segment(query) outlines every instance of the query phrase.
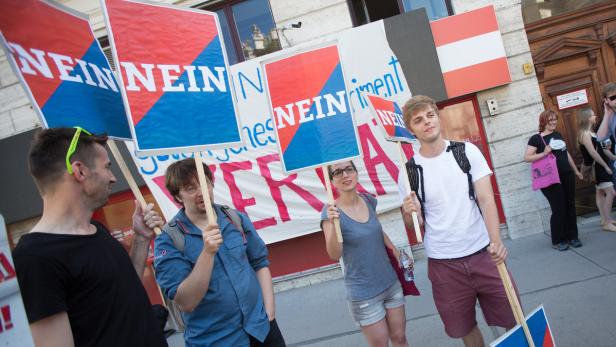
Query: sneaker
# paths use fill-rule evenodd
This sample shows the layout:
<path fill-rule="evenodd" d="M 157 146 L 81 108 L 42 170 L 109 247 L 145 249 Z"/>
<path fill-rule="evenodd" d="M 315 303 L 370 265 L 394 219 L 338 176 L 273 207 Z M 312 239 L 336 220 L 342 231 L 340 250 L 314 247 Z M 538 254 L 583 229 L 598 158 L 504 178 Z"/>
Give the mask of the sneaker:
<path fill-rule="evenodd" d="M 568 243 L 566 242 L 561 242 L 557 244 L 553 244 L 552 247 L 553 248 L 559 251 L 566 251 L 569 247 Z"/>
<path fill-rule="evenodd" d="M 569 246 L 573 247 L 574 248 L 578 248 L 583 246 L 583 245 L 579 239 L 574 239 L 569 242 Z"/>

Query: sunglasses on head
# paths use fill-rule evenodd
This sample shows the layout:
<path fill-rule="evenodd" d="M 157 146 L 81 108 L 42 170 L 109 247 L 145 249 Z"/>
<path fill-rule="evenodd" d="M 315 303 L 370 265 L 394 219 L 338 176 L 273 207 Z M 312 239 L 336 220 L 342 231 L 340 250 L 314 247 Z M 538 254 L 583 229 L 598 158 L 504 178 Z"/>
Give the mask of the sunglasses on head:
<path fill-rule="evenodd" d="M 75 153 L 81 132 L 83 132 L 91 136 L 92 134 L 86 130 L 78 126 L 74 126 L 76 130 L 69 147 L 66 156 L 66 164 L 67 170 L 69 174 L 73 174 L 73 172 L 70 160 L 71 156 Z"/>

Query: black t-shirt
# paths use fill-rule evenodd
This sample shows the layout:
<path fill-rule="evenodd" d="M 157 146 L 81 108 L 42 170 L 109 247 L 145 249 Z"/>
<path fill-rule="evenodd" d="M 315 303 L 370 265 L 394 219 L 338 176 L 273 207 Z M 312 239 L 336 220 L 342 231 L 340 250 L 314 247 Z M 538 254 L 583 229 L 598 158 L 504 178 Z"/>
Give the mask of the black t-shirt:
<path fill-rule="evenodd" d="M 528 145 L 536 147 L 537 149 L 536 153 L 541 153 L 545 150 L 545 146 L 544 142 L 549 145 L 551 140 L 560 140 L 564 142 L 564 138 L 562 136 L 559 132 L 555 131 L 548 135 L 544 136 L 542 141 L 540 134 L 536 134 L 531 137 L 528 142 Z M 572 171 L 568 161 L 567 151 L 566 147 L 561 148 L 563 149 L 557 150 L 552 147 L 552 153 L 555 155 L 557 163 L 558 171 L 562 173 L 568 172 Z"/>
<path fill-rule="evenodd" d="M 109 233 L 103 226 L 96 224 L 97 232 L 91 235 L 62 235 L 43 233 L 31 233 L 23 236 L 13 251 L 13 255 L 17 276 L 29 322 L 31 323 L 61 312 L 67 312 L 76 346 L 137 346 L 150 347 L 167 346 L 166 340 L 151 311 L 151 306 L 144 288 L 125 249 Z"/>

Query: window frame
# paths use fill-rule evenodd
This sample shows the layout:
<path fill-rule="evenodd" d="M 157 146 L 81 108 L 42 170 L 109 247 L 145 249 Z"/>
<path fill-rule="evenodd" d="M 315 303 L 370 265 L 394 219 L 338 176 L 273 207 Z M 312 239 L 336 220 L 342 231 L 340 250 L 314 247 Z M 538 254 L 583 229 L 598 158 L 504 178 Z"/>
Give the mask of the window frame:
<path fill-rule="evenodd" d="M 232 11 L 232 7 L 237 4 L 244 2 L 249 0 L 229 0 L 215 3 L 216 4 L 208 4 L 196 6 L 196 8 L 213 12 L 222 10 L 225 15 L 229 28 L 234 50 L 238 59 L 237 64 L 246 61 L 243 50 L 241 48 L 241 42 L 238 30 Z M 266 0 L 270 14 L 272 17 L 272 21 L 276 27 L 276 25 L 271 6 L 270 0 Z"/>
<path fill-rule="evenodd" d="M 355 27 L 359 26 L 356 15 L 353 8 L 352 1 L 353 0 L 346 0 L 348 10 L 349 10 L 350 15 L 353 27 Z M 446 9 L 447 7 L 448 16 L 450 16 L 454 15 L 453 7 L 451 1 L 452 0 L 443 0 L 445 1 Z M 399 14 L 405 13 L 404 8 L 403 1 L 401 0 L 396 0 L 400 12 Z M 371 24 L 372 21 L 367 22 Z M 361 0 L 364 2 L 367 0 Z"/>

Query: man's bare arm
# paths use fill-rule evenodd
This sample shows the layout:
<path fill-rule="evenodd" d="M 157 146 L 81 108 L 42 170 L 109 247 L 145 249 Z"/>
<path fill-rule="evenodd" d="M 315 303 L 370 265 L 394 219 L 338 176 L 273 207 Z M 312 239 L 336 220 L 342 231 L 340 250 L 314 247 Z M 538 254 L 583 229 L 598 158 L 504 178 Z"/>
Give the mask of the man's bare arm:
<path fill-rule="evenodd" d="M 70 322 L 68 318 L 67 312 L 62 312 L 42 319 L 30 324 L 31 331 L 34 342 L 37 347 L 74 347 L 74 342 Z"/>

